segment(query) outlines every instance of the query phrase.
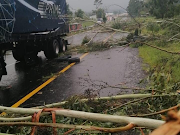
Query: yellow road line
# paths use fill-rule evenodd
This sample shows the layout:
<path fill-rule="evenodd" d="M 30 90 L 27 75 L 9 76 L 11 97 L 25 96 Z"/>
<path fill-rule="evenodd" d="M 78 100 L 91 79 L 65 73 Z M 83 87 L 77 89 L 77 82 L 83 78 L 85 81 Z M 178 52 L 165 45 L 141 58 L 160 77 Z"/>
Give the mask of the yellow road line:
<path fill-rule="evenodd" d="M 38 87 L 27 95 L 20 100 L 16 103 L 10 107 L 17 108 L 18 107 L 33 96 L 34 95 L 37 93 L 53 81 L 60 75 L 65 72 L 73 66 L 76 64 L 74 63 L 72 63 L 66 67 L 62 70 L 56 75 L 55 75 L 51 78 Z M 87 53 L 86 53 L 79 58 L 82 59 L 89 54 Z"/>
<path fill-rule="evenodd" d="M 86 56 L 89 54 L 87 53 L 86 53 L 80 57 L 81 60 Z"/>

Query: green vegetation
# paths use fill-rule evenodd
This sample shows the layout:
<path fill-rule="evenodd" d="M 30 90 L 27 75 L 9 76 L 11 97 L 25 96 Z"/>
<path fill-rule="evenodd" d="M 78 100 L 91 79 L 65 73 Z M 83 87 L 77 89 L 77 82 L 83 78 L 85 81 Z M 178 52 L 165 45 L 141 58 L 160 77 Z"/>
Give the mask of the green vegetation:
<path fill-rule="evenodd" d="M 73 14 L 73 13 L 70 9 L 70 7 L 68 3 L 67 6 L 67 16 L 68 14 L 71 18 Z"/>
<path fill-rule="evenodd" d="M 101 7 L 102 3 L 102 0 L 95 0 L 94 3 L 94 4 L 96 7 L 96 9 L 98 9 L 100 5 Z"/>
<path fill-rule="evenodd" d="M 83 40 L 82 44 L 84 45 L 79 46 L 77 46 L 69 48 L 67 52 L 65 53 L 68 55 L 69 55 L 76 52 L 77 53 L 84 53 L 88 52 L 103 51 L 109 49 L 113 47 L 120 46 L 127 44 L 127 42 L 124 42 L 120 40 L 121 41 L 116 42 L 116 45 L 114 42 L 113 44 L 110 42 L 106 42 L 108 43 L 104 44 L 101 42 L 93 42 L 88 45 L 85 45 L 84 44 L 89 42 L 90 40 L 90 38 L 89 37 L 85 37 Z M 123 38 L 122 40 L 124 40 Z"/>
<path fill-rule="evenodd" d="M 158 18 L 167 18 L 175 16 L 175 15 L 180 13 L 179 10 L 174 10 L 179 8 L 178 0 L 150 0 L 148 4 L 149 9 L 150 13 Z"/>
<path fill-rule="evenodd" d="M 169 53 L 163 52 L 157 49 L 147 46 L 144 43 L 143 46 L 139 46 L 139 53 L 143 60 L 145 66 L 144 67 L 145 71 L 149 74 L 148 80 L 150 80 L 150 85 L 159 90 L 167 89 L 172 92 L 172 88 L 178 83 L 180 82 L 180 69 L 179 71 L 180 65 L 180 56 L 178 55 L 173 55 Z M 179 39 L 178 41 L 179 36 L 178 34 L 180 30 L 180 28 L 176 25 L 175 24 L 180 21 L 180 18 L 177 18 L 172 21 L 175 23 L 171 23 L 171 21 L 159 20 L 155 20 L 157 19 L 151 17 L 149 18 L 138 18 L 138 20 L 142 23 L 143 21 L 143 25 L 141 29 L 141 35 L 145 35 L 149 37 L 149 40 L 145 41 L 147 43 L 154 46 L 159 47 L 165 50 L 175 52 L 180 52 Z M 171 37 L 175 36 L 173 35 L 177 35 L 175 39 Z M 147 68 L 147 64 L 149 65 Z M 173 39 L 175 40 L 170 40 Z M 174 89 L 177 90 L 179 89 Z"/>
<path fill-rule="evenodd" d="M 128 7 L 127 9 L 129 13 L 133 16 L 137 16 L 144 15 L 142 16 L 149 14 L 149 13 L 157 18 L 162 18 L 160 19 L 172 17 L 179 15 L 180 11 L 180 1 L 178 0 L 142 0 L 130 0 L 129 3 Z"/>
<path fill-rule="evenodd" d="M 102 18 L 104 23 L 106 23 L 107 19 L 105 16 L 105 12 L 104 9 L 99 8 L 96 12 L 97 19 L 98 18 Z"/>
<path fill-rule="evenodd" d="M 88 21 L 83 21 L 82 23 L 82 27 L 85 28 L 87 27 L 95 25 L 93 24 L 95 23 Z"/>
<path fill-rule="evenodd" d="M 83 45 L 87 43 L 91 40 L 91 38 L 87 36 L 86 35 L 83 39 L 82 44 Z"/>
<path fill-rule="evenodd" d="M 75 12 L 75 16 L 81 18 L 85 17 L 84 16 L 84 11 L 83 11 L 80 9 L 79 9 Z"/>
<path fill-rule="evenodd" d="M 128 12 L 133 16 L 139 16 L 143 6 L 143 1 L 139 0 L 130 0 L 129 3 L 128 7 L 127 8 Z"/>

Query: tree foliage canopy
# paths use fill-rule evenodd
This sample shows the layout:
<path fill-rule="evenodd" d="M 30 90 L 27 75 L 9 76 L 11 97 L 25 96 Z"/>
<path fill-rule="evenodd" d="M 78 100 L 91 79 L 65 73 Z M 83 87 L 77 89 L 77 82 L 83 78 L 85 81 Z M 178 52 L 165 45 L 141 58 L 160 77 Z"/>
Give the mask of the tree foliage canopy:
<path fill-rule="evenodd" d="M 97 19 L 98 18 L 102 18 L 104 23 L 107 21 L 107 18 L 106 18 L 104 9 L 99 8 L 96 12 Z"/>
<path fill-rule="evenodd" d="M 67 4 L 67 15 L 72 16 L 73 14 L 73 13 L 70 9 L 69 4 Z"/>
<path fill-rule="evenodd" d="M 103 17 L 105 13 L 103 9 L 99 8 L 96 12 L 97 19 L 98 18 L 103 18 Z"/>
<path fill-rule="evenodd" d="M 158 18 L 162 18 L 163 20 L 163 18 L 172 17 L 177 14 L 178 14 L 179 11 L 177 10 L 178 8 L 177 9 L 178 3 L 177 5 L 178 0 L 150 0 L 148 4 L 149 10 L 150 8 L 150 13 Z"/>
<path fill-rule="evenodd" d="M 102 6 L 102 0 L 95 0 L 94 3 L 95 6 L 96 4 L 96 9 L 98 9 L 101 4 Z"/>
<path fill-rule="evenodd" d="M 75 16 L 81 18 L 83 18 L 84 14 L 84 13 L 85 12 L 80 9 L 79 9 L 75 12 Z"/>
<path fill-rule="evenodd" d="M 140 15 L 140 12 L 143 6 L 143 1 L 139 0 L 130 0 L 129 3 L 129 4 L 127 8 L 128 11 L 131 15 L 136 16 Z"/>
<path fill-rule="evenodd" d="M 149 11 L 149 13 L 157 18 L 168 18 L 173 17 L 177 15 L 179 15 L 180 11 L 180 0 L 130 0 L 129 4 L 127 9 L 130 14 L 134 16 L 138 16 L 142 14 L 142 12 L 144 13 L 148 13 Z"/>

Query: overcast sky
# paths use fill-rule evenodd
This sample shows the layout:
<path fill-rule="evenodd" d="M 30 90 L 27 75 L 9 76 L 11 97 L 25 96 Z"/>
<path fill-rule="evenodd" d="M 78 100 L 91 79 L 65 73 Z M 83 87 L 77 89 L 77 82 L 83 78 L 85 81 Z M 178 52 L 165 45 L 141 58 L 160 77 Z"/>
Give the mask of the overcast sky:
<path fill-rule="evenodd" d="M 95 9 L 94 2 L 94 0 L 67 0 L 67 2 L 70 6 L 71 7 L 77 10 L 78 9 L 82 9 L 84 11 L 89 12 Z M 102 0 L 103 4 L 102 7 L 104 7 L 108 6 L 112 4 L 117 4 L 125 8 L 127 8 L 129 1 L 130 0 Z M 115 6 L 112 7 L 111 6 L 109 10 L 111 11 L 116 10 L 119 8 Z"/>

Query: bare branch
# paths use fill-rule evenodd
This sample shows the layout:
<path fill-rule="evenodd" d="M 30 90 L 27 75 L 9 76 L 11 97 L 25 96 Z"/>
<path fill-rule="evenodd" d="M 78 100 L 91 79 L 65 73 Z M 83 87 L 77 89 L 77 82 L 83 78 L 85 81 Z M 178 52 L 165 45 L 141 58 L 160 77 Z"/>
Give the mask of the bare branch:
<path fill-rule="evenodd" d="M 168 109 L 162 110 L 161 111 L 148 114 L 136 115 L 130 115 L 133 117 L 143 117 L 155 115 L 161 114 L 169 111 L 177 109 L 179 106 L 180 108 L 180 103 L 179 105 L 172 107 Z"/>
<path fill-rule="evenodd" d="M 115 133 L 123 131 L 126 131 L 131 129 L 135 127 L 135 125 L 131 123 L 124 127 L 112 128 L 107 128 L 92 126 L 76 125 L 59 124 L 53 123 L 41 123 L 25 122 L 7 122 L 5 123 L 0 123 L 0 126 L 31 126 L 46 127 L 61 128 L 72 129 L 76 129 L 90 131 L 98 131 L 110 133 Z"/>

